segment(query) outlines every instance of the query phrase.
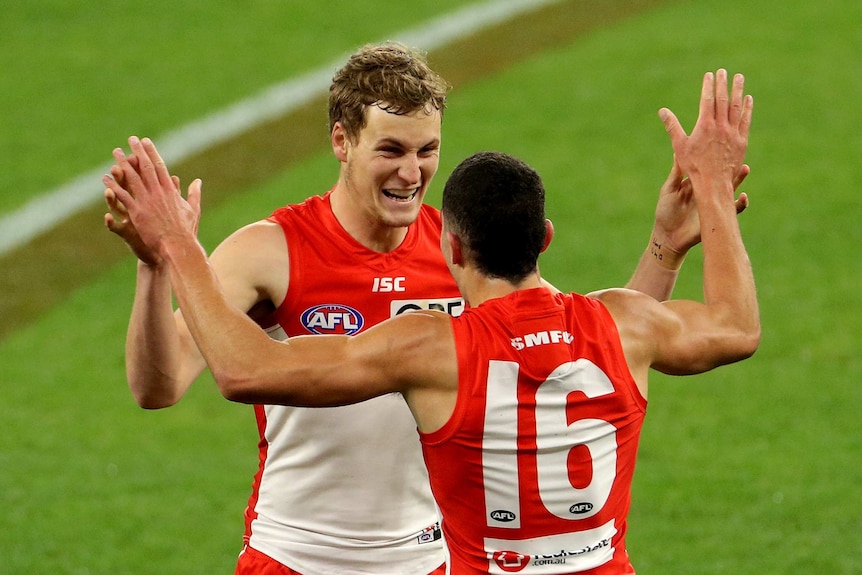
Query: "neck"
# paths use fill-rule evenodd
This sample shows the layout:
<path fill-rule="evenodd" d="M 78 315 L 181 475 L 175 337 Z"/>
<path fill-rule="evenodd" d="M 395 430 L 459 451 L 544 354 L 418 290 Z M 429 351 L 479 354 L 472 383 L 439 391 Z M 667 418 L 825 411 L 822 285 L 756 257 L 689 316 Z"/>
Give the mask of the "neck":
<path fill-rule="evenodd" d="M 538 271 L 530 274 L 520 282 L 514 284 L 505 279 L 489 277 L 471 268 L 463 270 L 456 280 L 464 298 L 470 307 L 475 307 L 489 300 L 504 297 L 518 291 L 546 286 Z"/>
<path fill-rule="evenodd" d="M 408 228 L 404 226 L 391 226 L 363 210 L 361 206 L 352 203 L 351 196 L 342 189 L 343 183 L 339 182 L 330 196 L 330 203 L 334 217 L 346 232 L 359 243 L 370 250 L 379 253 L 385 253 L 393 251 L 402 243 L 408 232 Z"/>

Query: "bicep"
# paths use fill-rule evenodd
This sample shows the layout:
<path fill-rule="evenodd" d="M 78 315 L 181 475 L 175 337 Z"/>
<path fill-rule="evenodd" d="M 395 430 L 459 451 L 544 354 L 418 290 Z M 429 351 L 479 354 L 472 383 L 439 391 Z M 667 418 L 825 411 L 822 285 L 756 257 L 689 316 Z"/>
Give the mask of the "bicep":
<path fill-rule="evenodd" d="M 661 311 L 657 316 L 656 326 L 657 338 L 656 354 L 652 367 L 661 372 L 676 375 L 686 375 L 702 373 L 740 359 L 738 333 L 726 319 L 728 312 L 723 308 L 689 300 L 670 300 L 660 304 Z"/>
<path fill-rule="evenodd" d="M 722 363 L 726 342 L 711 309 L 702 303 L 686 300 L 673 300 L 659 302 L 644 294 L 628 290 L 607 290 L 594 295 L 607 306 L 615 321 L 629 368 L 641 386 L 645 381 L 647 370 L 651 368 L 664 373 L 675 375 L 684 375 L 704 372 Z"/>
<path fill-rule="evenodd" d="M 286 294 L 289 281 L 289 260 L 285 237 L 279 225 L 266 221 L 261 221 L 246 226 L 230 235 L 212 252 L 209 259 L 227 301 L 235 307 L 246 313 L 262 302 L 269 302 L 275 307 L 281 304 Z"/>

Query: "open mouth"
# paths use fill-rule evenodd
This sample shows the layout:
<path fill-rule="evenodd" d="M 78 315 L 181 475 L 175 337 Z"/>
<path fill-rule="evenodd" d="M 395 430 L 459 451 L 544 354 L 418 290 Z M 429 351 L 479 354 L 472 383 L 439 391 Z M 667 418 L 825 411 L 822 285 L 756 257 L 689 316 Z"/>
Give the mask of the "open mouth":
<path fill-rule="evenodd" d="M 397 191 L 384 189 L 383 194 L 388 198 L 397 202 L 409 202 L 413 200 L 418 193 L 419 189 L 417 188 L 412 190 L 399 190 Z"/>

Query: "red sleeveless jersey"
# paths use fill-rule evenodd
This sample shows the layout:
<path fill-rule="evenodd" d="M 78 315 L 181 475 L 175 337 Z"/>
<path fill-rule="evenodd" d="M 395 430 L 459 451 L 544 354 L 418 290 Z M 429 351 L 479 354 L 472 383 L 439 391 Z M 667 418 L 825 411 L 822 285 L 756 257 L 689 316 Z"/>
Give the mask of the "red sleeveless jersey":
<path fill-rule="evenodd" d="M 403 312 L 419 309 L 438 309 L 457 316 L 463 308 L 462 300 L 440 249 L 441 215 L 435 208 L 423 204 L 416 222 L 409 226 L 407 235 L 399 247 L 388 253 L 374 252 L 361 245 L 343 229 L 332 214 L 329 198 L 327 194 L 310 198 L 301 204 L 288 206 L 275 211 L 271 217 L 285 229 L 290 259 L 290 282 L 285 301 L 277 311 L 277 319 L 289 336 L 298 335 L 343 333 L 354 334 Z"/>
<path fill-rule="evenodd" d="M 489 573 L 554 574 L 585 573 L 596 575 L 634 573 L 625 548 L 626 517 L 630 506 L 630 490 L 646 403 L 627 367 L 616 327 L 607 309 L 596 300 L 573 294 L 553 294 L 547 289 L 531 289 L 488 301 L 452 320 L 459 366 L 459 394 L 453 416 L 438 432 L 420 435 L 435 498 L 442 512 L 444 537 L 449 550 L 452 575 Z"/>

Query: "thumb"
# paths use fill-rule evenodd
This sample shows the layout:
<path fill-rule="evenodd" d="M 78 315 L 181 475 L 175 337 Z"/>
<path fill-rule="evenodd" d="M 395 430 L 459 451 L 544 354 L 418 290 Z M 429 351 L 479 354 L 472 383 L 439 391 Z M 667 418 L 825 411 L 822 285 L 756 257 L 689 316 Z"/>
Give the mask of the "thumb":
<path fill-rule="evenodd" d="M 683 178 L 683 173 L 674 155 L 673 165 L 661 190 L 676 190 L 679 186 Z"/>
<path fill-rule="evenodd" d="M 677 143 L 688 136 L 686 133 L 675 114 L 667 108 L 661 108 L 658 113 L 661 120 L 662 121 L 675 149 Z"/>

